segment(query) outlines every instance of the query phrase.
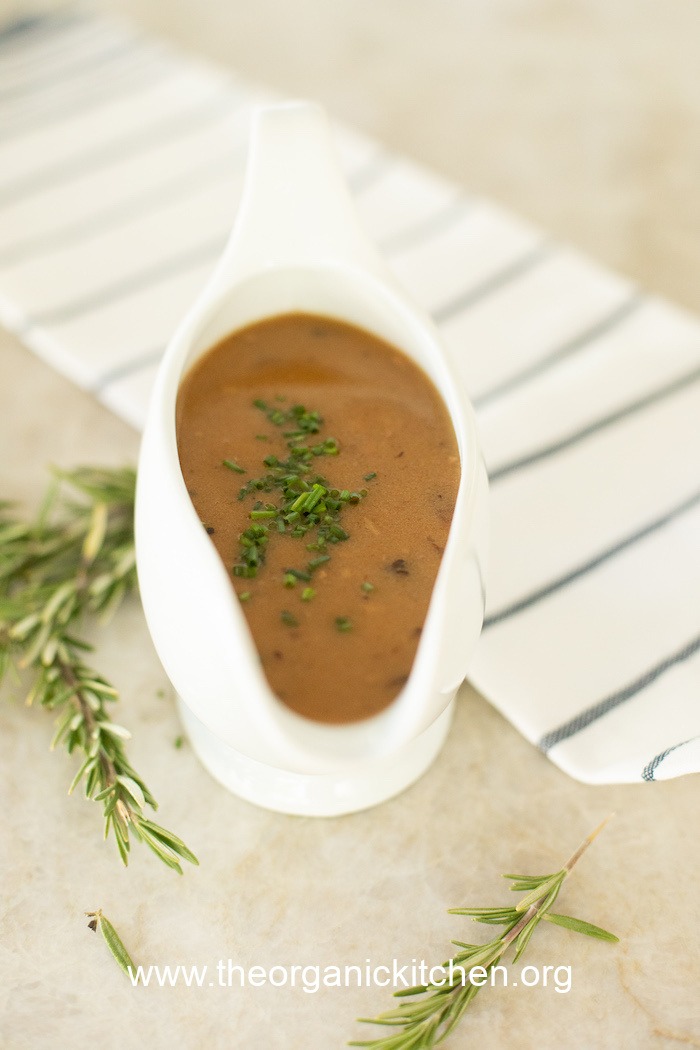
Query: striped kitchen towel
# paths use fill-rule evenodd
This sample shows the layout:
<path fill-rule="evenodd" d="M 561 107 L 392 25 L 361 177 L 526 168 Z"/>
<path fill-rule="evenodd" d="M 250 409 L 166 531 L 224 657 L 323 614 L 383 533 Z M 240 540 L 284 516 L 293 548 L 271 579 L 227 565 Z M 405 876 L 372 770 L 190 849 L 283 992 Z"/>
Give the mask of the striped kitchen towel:
<path fill-rule="evenodd" d="M 491 485 L 492 544 L 486 620 L 470 679 L 521 732 L 563 769 L 584 781 L 606 782 L 662 779 L 700 770 L 700 323 L 647 294 L 492 204 L 472 196 L 357 134 L 338 128 L 337 146 L 362 219 L 405 287 L 434 315 L 477 410 Z M 271 96 L 222 70 L 203 64 L 122 23 L 78 9 L 9 24 L 0 33 L 0 320 L 39 354 L 136 426 L 141 426 L 157 363 L 171 332 L 211 271 L 232 224 L 242 180 L 250 105 Z"/>

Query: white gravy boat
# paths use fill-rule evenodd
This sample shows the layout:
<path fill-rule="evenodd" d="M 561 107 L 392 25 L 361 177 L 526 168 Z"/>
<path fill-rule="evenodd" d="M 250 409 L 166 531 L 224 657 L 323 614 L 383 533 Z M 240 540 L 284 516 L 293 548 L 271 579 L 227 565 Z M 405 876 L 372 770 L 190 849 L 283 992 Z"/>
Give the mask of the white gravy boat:
<path fill-rule="evenodd" d="M 179 698 L 181 716 L 196 753 L 215 778 L 236 794 L 267 808 L 289 813 L 328 816 L 355 811 L 389 798 L 417 779 L 435 758 L 448 732 L 456 690 L 463 679 L 482 625 L 484 567 L 487 533 L 487 484 L 471 407 L 452 371 L 437 331 L 428 317 L 410 302 L 358 225 L 350 195 L 339 172 L 325 115 L 317 105 L 296 102 L 260 108 L 255 115 L 243 198 L 231 237 L 213 276 L 176 331 L 163 358 L 153 392 L 139 462 L 136 508 L 136 547 L 141 596 L 153 642 Z M 185 487 L 176 446 L 175 409 L 180 380 L 194 361 L 228 333 L 268 316 L 297 311 L 316 313 L 352 322 L 400 348 L 427 373 L 444 400 L 454 428 L 461 461 L 461 481 L 452 523 L 409 680 L 388 708 L 365 721 L 339 725 L 318 724 L 295 714 L 278 700 L 268 684 L 230 576 L 205 531 Z"/>

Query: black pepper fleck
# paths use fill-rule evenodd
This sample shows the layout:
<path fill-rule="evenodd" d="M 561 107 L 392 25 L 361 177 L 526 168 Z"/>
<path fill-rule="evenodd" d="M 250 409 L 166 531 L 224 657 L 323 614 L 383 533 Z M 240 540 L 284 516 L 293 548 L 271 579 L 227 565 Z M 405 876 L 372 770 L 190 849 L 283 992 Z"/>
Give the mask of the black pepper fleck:
<path fill-rule="evenodd" d="M 389 567 L 395 574 L 403 576 L 408 576 L 410 573 L 405 559 L 399 558 L 392 562 Z"/>

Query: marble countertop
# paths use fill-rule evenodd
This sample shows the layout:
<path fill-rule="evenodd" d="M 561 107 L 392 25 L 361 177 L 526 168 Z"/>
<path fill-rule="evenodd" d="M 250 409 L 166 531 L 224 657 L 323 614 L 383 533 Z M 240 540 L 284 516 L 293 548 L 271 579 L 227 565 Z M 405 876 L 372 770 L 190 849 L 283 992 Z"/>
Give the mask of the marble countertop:
<path fill-rule="evenodd" d="M 62 753 L 50 754 L 51 718 L 2 694 L 0 744 L 2 881 L 0 927 L 0 1046 L 12 1050 L 62 1047 L 325 1050 L 380 1033 L 353 1020 L 390 1007 L 388 989 L 326 988 L 314 993 L 287 987 L 132 988 L 86 925 L 85 910 L 104 909 L 138 962 L 176 965 L 319 966 L 445 959 L 451 938 L 468 939 L 475 927 L 445 913 L 450 906 L 493 904 L 508 898 L 499 871 L 556 869 L 604 815 L 617 814 L 562 892 L 561 908 L 617 932 L 620 945 L 603 944 L 548 926 L 533 940 L 524 963 L 572 967 L 569 993 L 539 987 L 484 990 L 447 1047 L 522 1050 L 552 1047 L 602 1048 L 700 1046 L 698 930 L 700 907 L 694 875 L 700 865 L 697 778 L 630 786 L 592 787 L 578 784 L 556 769 L 472 690 L 464 686 L 447 746 L 428 774 L 403 795 L 371 811 L 334 820 L 291 818 L 262 811 L 228 794 L 208 777 L 188 746 L 173 745 L 180 729 L 168 687 L 135 600 L 96 638 L 99 666 L 122 690 L 120 719 L 133 730 L 132 759 L 160 802 L 159 818 L 187 841 L 202 863 L 179 879 L 138 846 L 123 870 L 111 843 L 102 843 L 99 808 L 65 793 L 73 765 Z M 122 0 L 97 6 L 136 13 L 150 26 L 292 94 L 315 95 L 339 117 L 509 206 L 664 294 L 700 310 L 700 155 L 698 151 L 700 10 L 692 0 L 667 4 L 498 0 L 441 4 L 404 0 L 238 4 Z M 49 464 L 135 461 L 139 440 L 133 431 L 35 358 L 7 333 L 0 333 L 2 496 L 37 505 Z"/>

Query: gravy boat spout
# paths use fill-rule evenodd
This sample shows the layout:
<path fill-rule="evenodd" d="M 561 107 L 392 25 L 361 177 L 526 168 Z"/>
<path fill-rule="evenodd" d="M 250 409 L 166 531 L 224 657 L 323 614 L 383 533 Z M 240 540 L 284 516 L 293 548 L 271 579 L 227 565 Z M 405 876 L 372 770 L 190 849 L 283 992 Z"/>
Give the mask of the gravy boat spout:
<path fill-rule="evenodd" d="M 209 282 L 176 331 L 164 356 L 153 392 L 140 455 L 136 507 L 137 562 L 144 610 L 156 649 L 179 697 L 181 716 L 196 752 L 210 772 L 231 791 L 260 805 L 283 812 L 327 816 L 360 810 L 392 796 L 419 777 L 437 755 L 449 728 L 454 697 L 479 634 L 483 619 L 487 485 L 472 409 L 453 373 L 431 320 L 410 302 L 362 231 L 334 156 L 332 140 L 323 111 L 313 104 L 296 102 L 260 108 L 255 115 L 243 198 L 231 238 Z M 443 400 L 454 428 L 461 466 L 459 489 L 449 534 L 409 679 L 394 700 L 382 712 L 359 722 L 329 725 L 301 717 L 276 698 L 266 679 L 229 573 L 203 528 L 184 483 L 176 439 L 176 400 L 184 373 L 205 352 L 230 333 L 267 317 L 296 312 L 323 315 L 360 327 L 399 348 L 427 374 Z"/>

